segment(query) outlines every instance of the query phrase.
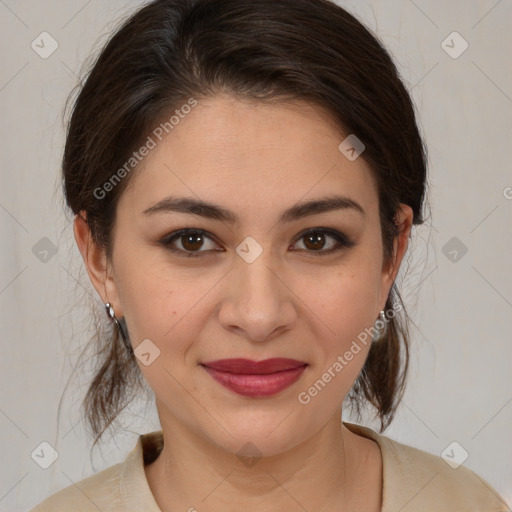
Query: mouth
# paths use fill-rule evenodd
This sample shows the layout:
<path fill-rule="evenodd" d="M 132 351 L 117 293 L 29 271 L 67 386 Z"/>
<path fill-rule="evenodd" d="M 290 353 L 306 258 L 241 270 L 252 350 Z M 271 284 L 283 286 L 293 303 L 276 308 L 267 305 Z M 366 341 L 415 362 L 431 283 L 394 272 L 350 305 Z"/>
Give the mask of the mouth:
<path fill-rule="evenodd" d="M 274 358 L 256 362 L 246 359 L 226 359 L 201 363 L 201 365 L 213 379 L 228 389 L 240 395 L 255 398 L 272 396 L 287 388 L 299 379 L 308 364 L 304 362 L 285 358 Z"/>

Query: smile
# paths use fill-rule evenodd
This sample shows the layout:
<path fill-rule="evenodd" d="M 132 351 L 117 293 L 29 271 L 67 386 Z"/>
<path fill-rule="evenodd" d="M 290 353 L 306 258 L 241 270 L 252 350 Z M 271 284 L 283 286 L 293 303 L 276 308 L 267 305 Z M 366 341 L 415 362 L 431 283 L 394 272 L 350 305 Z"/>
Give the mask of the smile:
<path fill-rule="evenodd" d="M 200 364 L 212 378 L 228 389 L 240 395 L 254 398 L 271 396 L 287 388 L 299 379 L 308 364 L 297 360 L 280 358 L 275 358 L 257 362 L 244 359 L 226 359 Z"/>

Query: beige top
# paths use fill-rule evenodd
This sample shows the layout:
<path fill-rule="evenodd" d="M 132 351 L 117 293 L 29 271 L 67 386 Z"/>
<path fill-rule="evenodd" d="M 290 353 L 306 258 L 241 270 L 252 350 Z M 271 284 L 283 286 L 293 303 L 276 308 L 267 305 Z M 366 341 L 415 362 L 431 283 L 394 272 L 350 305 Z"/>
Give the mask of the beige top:
<path fill-rule="evenodd" d="M 358 435 L 375 440 L 380 447 L 383 463 L 383 512 L 512 512 L 506 503 L 488 483 L 464 466 L 453 469 L 440 457 L 398 442 L 377 433 L 369 428 L 350 423 L 342 422 L 347 428 Z M 163 446 L 162 430 L 139 436 L 135 447 L 122 462 L 67 487 L 52 495 L 29 512 L 126 512 L 161 512 L 153 496 L 145 475 L 144 466 L 156 459 Z"/>

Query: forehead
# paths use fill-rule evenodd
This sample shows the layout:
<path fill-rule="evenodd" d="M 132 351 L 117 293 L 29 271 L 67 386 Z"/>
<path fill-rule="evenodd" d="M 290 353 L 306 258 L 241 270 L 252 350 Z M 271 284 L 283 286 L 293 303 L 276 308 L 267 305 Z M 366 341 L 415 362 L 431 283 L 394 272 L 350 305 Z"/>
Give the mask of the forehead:
<path fill-rule="evenodd" d="M 348 134 L 344 134 L 325 110 L 301 101 L 268 104 L 252 100 L 241 100 L 228 96 L 217 96 L 200 100 L 188 114 L 184 115 L 168 134 L 147 155 L 136 170 L 120 201 L 137 207 L 140 212 L 168 195 L 186 195 L 225 204 L 241 210 L 254 209 L 256 204 L 265 205 L 271 211 L 304 199 L 310 199 L 328 194 L 338 193 L 354 197 L 368 210 L 376 206 L 377 191 L 372 171 L 362 157 L 350 162 L 337 148 Z"/>

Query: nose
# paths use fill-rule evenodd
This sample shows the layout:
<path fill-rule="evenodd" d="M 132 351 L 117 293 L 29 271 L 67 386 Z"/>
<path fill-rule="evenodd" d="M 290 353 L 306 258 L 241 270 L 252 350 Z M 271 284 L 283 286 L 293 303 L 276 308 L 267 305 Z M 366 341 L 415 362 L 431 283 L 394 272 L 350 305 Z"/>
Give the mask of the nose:
<path fill-rule="evenodd" d="M 272 268 L 269 260 L 262 255 L 254 262 L 248 263 L 240 258 L 229 273 L 224 295 L 218 315 L 218 319 L 221 325 L 227 330 L 235 332 L 255 342 L 262 342 L 268 340 L 292 327 L 297 318 L 297 313 L 293 300 L 293 293 L 286 285 L 278 270 Z"/>

